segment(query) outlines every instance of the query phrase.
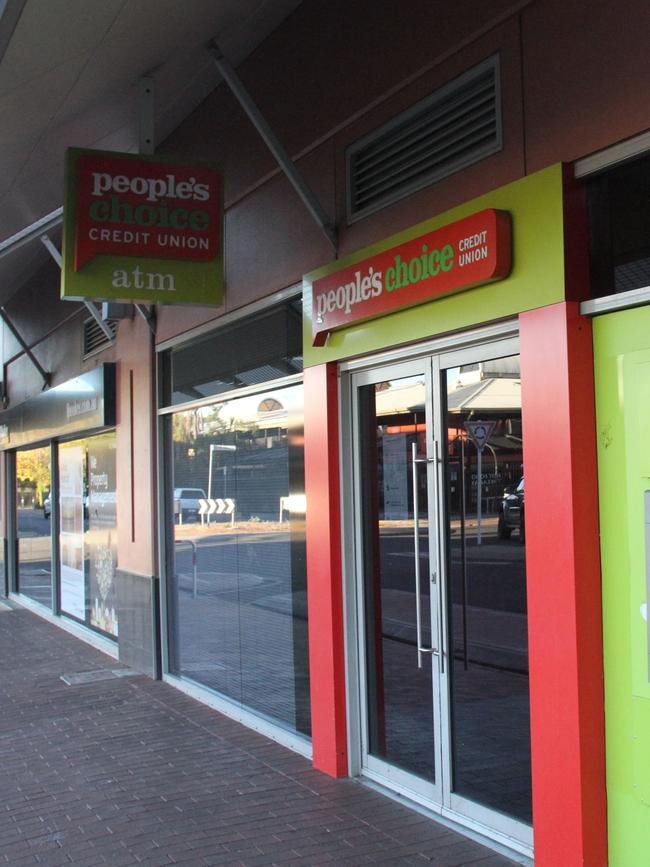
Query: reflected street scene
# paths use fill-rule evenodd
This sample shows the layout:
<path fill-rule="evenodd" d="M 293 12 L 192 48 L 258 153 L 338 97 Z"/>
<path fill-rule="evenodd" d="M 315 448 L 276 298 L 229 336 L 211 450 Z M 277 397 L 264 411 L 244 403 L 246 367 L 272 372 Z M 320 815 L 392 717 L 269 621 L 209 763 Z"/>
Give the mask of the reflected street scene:
<path fill-rule="evenodd" d="M 53 600 L 52 595 L 51 527 L 49 518 L 48 499 L 51 487 L 50 448 L 46 446 L 40 448 L 18 451 L 16 455 L 16 494 L 18 549 L 18 591 L 51 609 Z"/>
<path fill-rule="evenodd" d="M 532 823 L 525 550 L 525 524 L 521 411 L 521 381 L 518 355 L 448 370 L 445 375 L 447 396 L 447 430 L 446 478 L 448 561 L 448 609 L 451 658 L 451 711 L 454 791 L 523 820 Z"/>
<path fill-rule="evenodd" d="M 357 387 L 359 485 L 358 495 L 361 532 L 367 753 L 425 781 L 441 782 L 437 756 L 451 773 L 442 786 L 452 793 L 526 823 L 532 822 L 531 797 L 523 465 L 519 357 L 515 356 L 442 371 L 442 406 L 433 405 L 433 391 L 424 372 Z M 438 452 L 434 452 L 433 417 L 442 418 Z"/>
<path fill-rule="evenodd" d="M 197 682 L 291 730 L 310 734 L 306 580 L 304 520 L 305 516 L 303 453 L 302 385 L 296 385 L 174 413 L 170 418 L 173 474 L 170 509 L 173 516 L 173 572 L 169 600 L 170 665 L 172 672 Z"/>

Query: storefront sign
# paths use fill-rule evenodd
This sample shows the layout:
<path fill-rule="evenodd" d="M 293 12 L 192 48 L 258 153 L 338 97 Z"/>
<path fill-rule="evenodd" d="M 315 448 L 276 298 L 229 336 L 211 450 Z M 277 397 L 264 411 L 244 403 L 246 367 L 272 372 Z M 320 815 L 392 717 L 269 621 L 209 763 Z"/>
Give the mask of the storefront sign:
<path fill-rule="evenodd" d="M 223 303 L 222 182 L 220 173 L 215 166 L 181 164 L 161 158 L 75 149 L 67 151 L 61 298 L 131 301 L 147 303 L 216 305 Z"/>
<path fill-rule="evenodd" d="M 114 426 L 116 422 L 116 369 L 114 363 L 105 363 L 99 367 L 49 389 L 3 412 L 3 418 L 7 432 L 6 438 L 0 437 L 0 449 L 24 446 L 57 436 L 67 436 L 100 428 Z"/>
<path fill-rule="evenodd" d="M 511 266 L 511 216 L 505 211 L 487 209 L 370 257 L 313 282 L 312 334 L 314 346 L 323 346 L 331 331 L 403 308 L 428 301 L 435 297 L 471 288 L 508 277 Z"/>

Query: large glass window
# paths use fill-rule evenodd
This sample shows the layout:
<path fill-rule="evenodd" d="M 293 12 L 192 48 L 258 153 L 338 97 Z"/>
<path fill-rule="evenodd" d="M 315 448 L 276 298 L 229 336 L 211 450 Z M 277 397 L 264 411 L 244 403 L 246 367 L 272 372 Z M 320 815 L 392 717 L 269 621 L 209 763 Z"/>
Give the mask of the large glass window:
<path fill-rule="evenodd" d="M 172 469 L 170 509 L 174 514 L 172 567 L 169 571 L 169 654 L 171 671 L 200 683 L 296 732 L 310 733 L 304 521 L 303 422 L 303 387 L 298 383 L 175 413 L 168 419 Z"/>
<path fill-rule="evenodd" d="M 50 608 L 52 607 L 52 573 L 50 516 L 51 506 L 50 492 L 51 482 L 49 446 L 16 452 L 16 503 L 18 546 L 18 591 Z"/>
<path fill-rule="evenodd" d="M 115 577 L 117 561 L 116 481 L 115 433 L 109 433 L 61 444 L 59 448 L 59 504 L 60 524 L 59 543 L 61 576 L 60 605 L 62 612 L 114 638 L 118 631 Z"/>
<path fill-rule="evenodd" d="M 241 319 L 209 336 L 173 350 L 165 355 L 166 367 L 164 405 L 176 405 L 215 395 L 223 394 L 234 389 L 254 385 L 297 374 L 302 373 L 302 325 L 300 300 L 293 300 L 255 316 Z"/>
<path fill-rule="evenodd" d="M 646 157 L 614 167 L 590 178 L 586 183 L 588 196 L 590 241 L 591 279 L 594 296 L 602 296 L 650 286 L 650 157 Z"/>

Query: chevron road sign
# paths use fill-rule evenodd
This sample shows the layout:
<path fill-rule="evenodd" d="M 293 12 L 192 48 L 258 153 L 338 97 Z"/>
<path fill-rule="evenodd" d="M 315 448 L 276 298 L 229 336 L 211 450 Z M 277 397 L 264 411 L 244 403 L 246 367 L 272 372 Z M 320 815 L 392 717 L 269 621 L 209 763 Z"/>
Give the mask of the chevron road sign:
<path fill-rule="evenodd" d="M 236 502 L 230 498 L 211 498 L 207 499 L 198 499 L 199 511 L 198 513 L 201 517 L 202 524 L 205 518 L 209 524 L 211 515 L 230 515 L 233 522 L 236 509 Z"/>

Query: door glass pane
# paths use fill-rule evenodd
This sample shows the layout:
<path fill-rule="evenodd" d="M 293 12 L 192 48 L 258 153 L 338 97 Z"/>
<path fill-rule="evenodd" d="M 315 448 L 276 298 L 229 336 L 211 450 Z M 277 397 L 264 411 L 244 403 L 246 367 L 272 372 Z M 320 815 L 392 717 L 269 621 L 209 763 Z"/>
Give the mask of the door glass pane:
<path fill-rule="evenodd" d="M 305 545 L 304 521 L 305 513 L 303 448 L 303 386 L 298 385 L 175 413 L 171 421 L 174 528 L 169 602 L 170 670 L 200 683 L 294 731 L 310 734 Z"/>
<path fill-rule="evenodd" d="M 412 464 L 413 444 L 420 459 L 426 456 L 425 393 L 425 376 L 415 376 L 359 387 L 360 474 L 361 478 L 360 504 L 363 552 L 363 577 L 368 728 L 367 736 L 369 753 L 422 777 L 434 780 L 434 745 L 431 655 L 424 655 L 422 668 L 418 668 L 416 623 L 416 591 L 420 596 L 423 646 L 431 647 L 427 482 L 426 461 L 416 465 L 419 533 L 420 588 L 415 587 L 414 498 Z"/>
<path fill-rule="evenodd" d="M 117 549 L 115 432 L 109 433 L 61 444 L 59 448 L 59 499 L 60 521 L 59 543 L 61 570 L 60 604 L 62 612 L 115 638 L 118 632 L 116 590 Z"/>
<path fill-rule="evenodd" d="M 518 356 L 446 370 L 447 412 L 447 437 L 446 480 L 448 557 L 450 582 L 448 590 L 453 768 L 452 790 L 459 794 L 524 821 L 532 822 L 531 791 L 524 504 L 524 478 L 521 417 L 521 384 Z"/>
<path fill-rule="evenodd" d="M 51 530 L 48 504 L 51 484 L 50 471 L 50 447 L 46 447 L 16 452 L 16 493 L 18 544 L 18 591 L 51 608 L 52 598 Z"/>

